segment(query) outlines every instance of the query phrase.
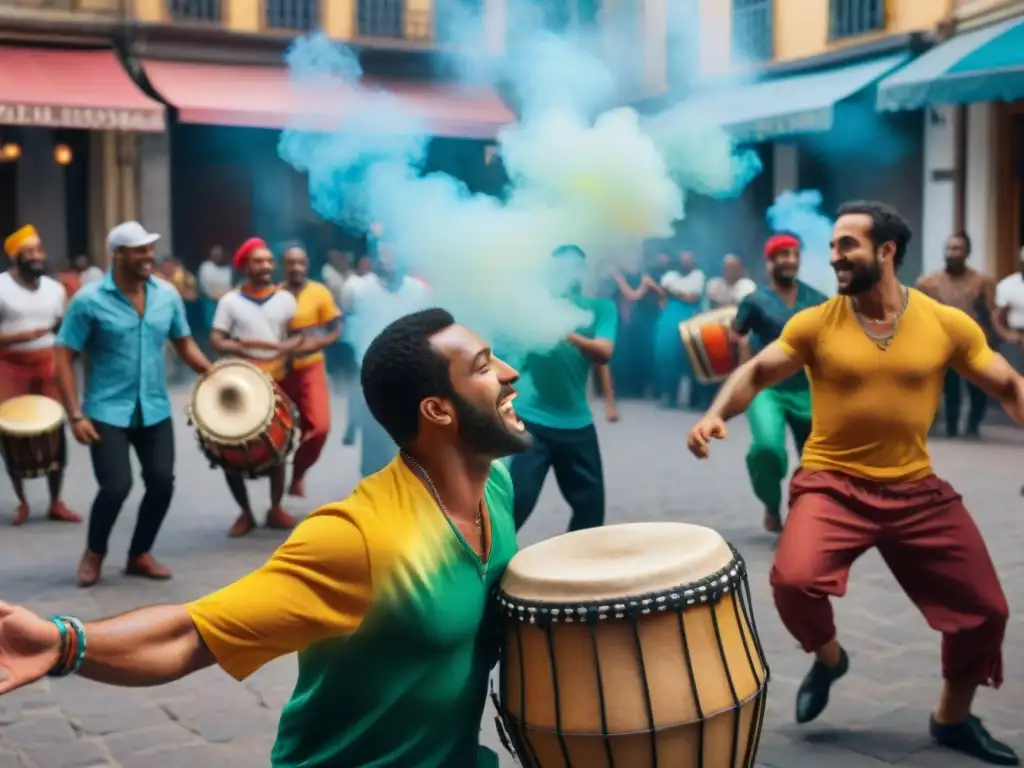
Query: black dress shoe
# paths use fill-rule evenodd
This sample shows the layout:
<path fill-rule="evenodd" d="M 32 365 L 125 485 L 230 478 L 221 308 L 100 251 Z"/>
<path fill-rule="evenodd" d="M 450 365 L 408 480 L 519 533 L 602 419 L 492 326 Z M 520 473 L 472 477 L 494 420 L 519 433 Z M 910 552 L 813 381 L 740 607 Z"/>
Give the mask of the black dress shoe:
<path fill-rule="evenodd" d="M 934 716 L 930 718 L 929 729 L 931 736 L 939 745 L 994 765 L 1017 766 L 1021 764 L 1014 750 L 1009 746 L 993 738 L 985 728 L 978 717 L 971 715 L 965 721 L 955 724 L 941 724 L 936 722 Z"/>
<path fill-rule="evenodd" d="M 848 671 L 849 665 L 849 660 L 845 650 L 840 649 L 839 661 L 836 667 L 831 668 L 819 661 L 815 661 L 798 690 L 796 701 L 796 721 L 801 724 L 811 722 L 819 716 L 828 704 L 831 685 Z"/>

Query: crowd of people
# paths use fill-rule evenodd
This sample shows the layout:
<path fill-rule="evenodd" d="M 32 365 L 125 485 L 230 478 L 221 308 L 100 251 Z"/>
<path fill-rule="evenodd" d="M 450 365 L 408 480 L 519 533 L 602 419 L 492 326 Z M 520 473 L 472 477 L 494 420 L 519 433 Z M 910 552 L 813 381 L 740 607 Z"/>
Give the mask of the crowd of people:
<path fill-rule="evenodd" d="M 688 355 L 678 327 L 710 307 L 735 307 L 729 327 L 739 365 L 723 385 L 706 385 L 707 410 L 687 435 L 688 449 L 706 459 L 728 420 L 746 412 L 752 427 L 747 469 L 769 529 L 781 534 L 770 579 L 782 623 L 814 660 L 796 695 L 797 722 L 816 720 L 851 663 L 834 624 L 830 600 L 843 595 L 853 560 L 875 546 L 932 627 L 943 634 L 943 692 L 927 726 L 937 744 L 996 765 L 1019 765 L 1014 749 L 994 738 L 971 711 L 976 689 L 1003 682 L 1002 643 L 1009 610 L 993 563 L 959 493 L 933 473 L 926 440 L 944 391 L 948 432 L 959 435 L 951 375 L 963 379 L 1024 425 L 1024 378 L 991 345 L 997 336 L 1012 354 L 1024 341 L 1024 278 L 1016 274 L 997 285 L 967 266 L 971 240 L 959 233 L 946 243 L 946 267 L 910 288 L 897 279 L 912 233 L 898 213 L 885 204 L 858 202 L 841 207 L 830 244 L 839 295 L 828 298 L 798 280 L 802 243 L 794 233 L 776 232 L 764 246 L 766 281 L 758 287 L 735 257 L 725 258 L 722 278 L 707 280 L 689 251 L 657 254 L 649 267 L 613 272 L 611 297 L 585 295 L 586 253 L 572 244 L 554 250 L 551 289 L 591 318 L 550 350 L 505 356 L 443 309 L 430 308 L 430 286 L 402 271 L 384 237 L 363 276 L 346 275 L 344 260 L 330 263 L 322 285 L 310 279 L 308 255 L 298 246 L 283 251 L 284 279 L 275 278 L 275 254 L 256 237 L 240 245 L 230 263 L 217 252 L 193 280 L 173 264 L 156 280 L 155 235 L 130 221 L 110 231 L 111 269 L 73 294 L 45 274 L 45 253 L 36 230 L 23 228 L 4 242 L 13 267 L 0 284 L 0 375 L 7 398 L 34 392 L 62 399 L 75 438 L 89 447 L 99 490 L 90 513 L 88 543 L 77 574 L 82 587 L 99 582 L 111 528 L 131 485 L 130 449 L 138 455 L 146 488 L 125 573 L 155 579 L 170 578 L 150 552 L 173 495 L 174 449 L 165 365 L 166 346 L 204 381 L 217 369 L 193 338 L 183 297 L 194 286 L 215 352 L 256 365 L 295 404 L 302 437 L 292 462 L 273 466 L 267 526 L 290 530 L 297 522 L 280 507 L 285 493 L 302 498 L 304 475 L 317 460 L 331 422 L 326 353 L 347 339 L 360 374 L 360 397 L 350 398 L 362 436 L 361 482 L 349 497 L 310 513 L 265 565 L 226 588 L 185 605 L 153 606 L 101 621 L 48 617 L 0 602 L 0 694 L 44 677 L 75 674 L 113 685 L 158 685 L 216 664 L 240 681 L 282 654 L 300 654 L 299 685 L 284 712 L 271 762 L 281 768 L 303 765 L 497 766 L 497 756 L 479 745 L 480 720 L 499 645 L 493 594 L 550 468 L 572 513 L 572 531 L 604 525 L 605 491 L 600 449 L 587 391 L 593 372 L 626 396 L 658 395 L 673 408 Z M 242 472 L 225 466 L 226 481 L 241 511 L 230 533 L 243 536 L 257 525 Z M 801 451 L 801 464 L 791 481 L 788 514 L 782 512 L 787 426 Z M 59 476 L 50 475 L 51 518 L 79 520 L 61 501 Z M 978 434 L 981 397 L 973 398 L 965 433 Z M 76 366 L 81 357 L 86 367 L 81 397 Z M 342 317 L 358 330 L 346 338 Z"/>

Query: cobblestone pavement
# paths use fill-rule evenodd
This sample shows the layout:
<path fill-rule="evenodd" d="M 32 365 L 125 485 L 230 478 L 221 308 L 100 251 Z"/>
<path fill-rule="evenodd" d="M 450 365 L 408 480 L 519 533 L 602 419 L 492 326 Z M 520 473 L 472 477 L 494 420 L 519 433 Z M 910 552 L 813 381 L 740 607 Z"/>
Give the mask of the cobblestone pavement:
<path fill-rule="evenodd" d="M 797 728 L 792 721 L 794 692 L 809 663 L 781 627 L 771 604 L 766 578 L 773 541 L 760 532 L 760 513 L 748 488 L 742 461 L 749 435 L 741 419 L 708 463 L 699 463 L 684 454 L 683 435 L 694 417 L 684 413 L 664 413 L 649 405 L 625 403 L 621 423 L 599 425 L 606 466 L 610 521 L 683 520 L 712 526 L 738 547 L 749 560 L 759 627 L 774 671 L 759 765 L 780 768 L 902 765 L 935 768 L 973 764 L 929 748 L 925 729 L 929 710 L 940 684 L 938 642 L 873 552 L 855 566 L 848 596 L 836 606 L 840 630 L 851 654 L 852 671 L 837 687 L 831 706 L 817 724 Z M 150 690 L 110 689 L 81 680 L 45 681 L 0 699 L 0 768 L 83 768 L 102 765 L 129 768 L 266 766 L 277 715 L 294 682 L 295 660 L 289 657 L 272 664 L 239 686 L 216 668 L 177 683 Z M 74 570 L 85 539 L 83 528 L 40 521 L 45 491 L 41 481 L 29 484 L 38 513 L 23 530 L 5 527 L 14 499 L 7 486 L 0 496 L 0 597 L 46 612 L 62 611 L 93 619 L 144 604 L 185 601 L 223 584 L 259 565 L 283 537 L 263 530 L 242 541 L 229 541 L 224 534 L 236 514 L 220 476 L 207 469 L 182 418 L 178 425 L 178 492 L 156 552 L 177 576 L 166 584 L 141 583 L 119 575 L 117 554 L 125 551 L 140 488 L 135 488 L 115 536 L 107 576 L 99 587 L 84 592 L 73 586 Z M 991 428 L 984 444 L 935 441 L 935 465 L 965 496 L 990 544 L 1014 611 L 1024 608 L 1024 531 L 1019 458 L 1024 436 L 1005 428 Z M 982 691 L 976 709 L 996 733 L 1024 752 L 1024 628 L 1014 620 L 1007 635 L 1006 684 L 1000 692 Z M 310 499 L 289 502 L 296 514 L 345 495 L 357 480 L 355 451 L 340 446 L 340 429 L 309 479 Z M 561 532 L 568 513 L 551 481 L 523 537 L 526 543 Z M 66 499 L 84 514 L 95 490 L 86 453 L 75 446 L 71 459 Z M 484 723 L 484 740 L 498 747 L 489 712 Z M 334 404 L 341 424 L 341 400 Z"/>

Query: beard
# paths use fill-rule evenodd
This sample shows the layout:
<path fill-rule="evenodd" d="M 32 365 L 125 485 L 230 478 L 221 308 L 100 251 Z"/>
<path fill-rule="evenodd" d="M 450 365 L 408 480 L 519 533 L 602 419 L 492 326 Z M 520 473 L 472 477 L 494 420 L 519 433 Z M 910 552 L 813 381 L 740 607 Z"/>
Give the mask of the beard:
<path fill-rule="evenodd" d="M 36 280 L 46 274 L 46 267 L 45 263 L 37 261 L 27 261 L 25 262 L 18 262 L 18 271 L 21 276 L 28 280 Z"/>
<path fill-rule="evenodd" d="M 471 453 L 496 457 L 501 457 L 524 452 L 532 446 L 532 438 L 528 432 L 512 432 L 498 413 L 497 402 L 492 412 L 479 409 L 458 395 L 452 397 L 459 425 L 459 439 L 463 447 Z"/>
<path fill-rule="evenodd" d="M 876 255 L 872 261 L 865 263 L 850 263 L 851 279 L 847 286 L 839 286 L 838 293 L 842 295 L 857 295 L 871 290 L 880 280 L 882 276 L 882 270 L 881 263 Z"/>
<path fill-rule="evenodd" d="M 795 284 L 796 280 L 796 275 L 787 273 L 773 272 L 772 279 L 777 285 L 784 288 L 788 288 Z"/>

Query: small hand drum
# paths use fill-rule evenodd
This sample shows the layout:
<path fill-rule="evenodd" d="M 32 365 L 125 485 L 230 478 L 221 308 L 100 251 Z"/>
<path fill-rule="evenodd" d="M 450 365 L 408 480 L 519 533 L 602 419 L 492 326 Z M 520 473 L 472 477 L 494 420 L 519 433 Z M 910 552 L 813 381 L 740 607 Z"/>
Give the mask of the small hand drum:
<path fill-rule="evenodd" d="M 769 670 L 755 628 L 744 562 L 738 554 L 712 529 L 676 523 L 643 523 L 611 526 L 570 533 L 528 547 L 515 555 L 503 576 L 499 598 L 506 630 L 500 670 L 499 731 L 527 768 L 753 768 L 764 717 Z"/>
<path fill-rule="evenodd" d="M 60 471 L 65 466 L 66 454 L 66 440 L 64 432 L 65 412 L 61 404 L 50 398 L 39 395 L 24 395 L 9 399 L 0 405 L 0 448 L 11 476 L 25 479 L 39 477 Z"/>
<path fill-rule="evenodd" d="M 250 477 L 262 477 L 285 462 L 295 446 L 297 415 L 295 405 L 265 373 L 251 363 L 238 359 L 218 361 L 211 372 L 195 385 L 188 408 L 189 421 L 197 430 L 200 447 L 213 466 Z"/>
<path fill-rule="evenodd" d="M 700 314 L 680 324 L 680 332 L 683 345 L 690 361 L 695 378 L 704 383 L 713 383 L 722 381 L 738 367 L 739 357 L 737 346 L 732 340 L 730 330 L 737 313 L 737 308 L 730 306 Z"/>

